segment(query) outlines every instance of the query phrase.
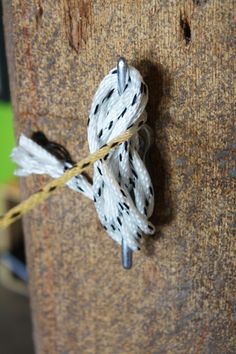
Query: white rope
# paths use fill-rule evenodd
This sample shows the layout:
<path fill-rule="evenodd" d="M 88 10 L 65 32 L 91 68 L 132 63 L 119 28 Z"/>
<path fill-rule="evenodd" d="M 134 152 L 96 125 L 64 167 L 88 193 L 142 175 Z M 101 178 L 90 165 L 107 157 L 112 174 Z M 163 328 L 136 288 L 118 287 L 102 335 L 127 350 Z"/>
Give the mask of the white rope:
<path fill-rule="evenodd" d="M 67 184 L 72 189 L 83 194 L 94 201 L 97 213 L 103 227 L 112 238 L 121 245 L 122 237 L 133 251 L 139 249 L 139 243 L 142 233 L 153 234 L 155 230 L 152 224 L 148 220 L 153 211 L 154 199 L 152 182 L 142 159 L 139 154 L 141 147 L 144 159 L 146 147 L 141 145 L 149 145 L 149 134 L 147 126 L 142 124 L 146 123 L 147 116 L 145 110 L 148 99 L 148 90 L 139 72 L 133 67 L 129 65 L 127 83 L 124 91 L 120 96 L 117 85 L 117 70 L 113 69 L 101 82 L 93 100 L 88 122 L 88 140 L 90 152 L 94 152 L 117 136 L 126 131 L 128 127 L 136 123 L 143 125 L 139 133 L 133 136 L 131 140 L 127 141 L 111 151 L 104 159 L 95 162 L 93 181 L 91 185 L 83 174 L 71 179 Z M 47 174 L 54 178 L 61 176 L 65 170 L 72 167 L 73 163 L 67 160 L 62 161 L 37 143 L 21 134 L 18 147 L 14 148 L 11 156 L 18 166 L 15 174 L 19 176 L 26 176 L 33 173 L 40 174 Z"/>

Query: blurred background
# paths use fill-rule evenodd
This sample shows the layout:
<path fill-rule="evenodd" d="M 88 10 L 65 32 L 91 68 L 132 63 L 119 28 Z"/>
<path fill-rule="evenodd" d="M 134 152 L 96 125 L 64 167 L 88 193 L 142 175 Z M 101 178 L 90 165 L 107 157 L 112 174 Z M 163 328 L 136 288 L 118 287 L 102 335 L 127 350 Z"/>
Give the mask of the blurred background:
<path fill-rule="evenodd" d="M 0 230 L 0 353 L 5 354 L 34 354 L 32 338 L 32 331 L 28 290 L 28 278 L 26 261 L 24 249 L 24 238 L 21 219 L 6 230 Z M 10 153 L 15 144 L 13 120 L 12 109 L 11 105 L 5 46 L 4 42 L 3 21 L 2 4 L 0 0 L 0 215 L 4 214 L 7 210 L 19 203 L 20 199 L 19 183 L 13 173 L 15 167 L 10 158 Z"/>

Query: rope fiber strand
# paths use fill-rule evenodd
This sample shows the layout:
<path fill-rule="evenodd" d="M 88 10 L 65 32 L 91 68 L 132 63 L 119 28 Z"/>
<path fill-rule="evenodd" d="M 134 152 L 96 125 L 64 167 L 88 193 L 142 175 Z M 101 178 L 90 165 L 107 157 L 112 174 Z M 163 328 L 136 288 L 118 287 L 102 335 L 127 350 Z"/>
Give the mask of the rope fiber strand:
<path fill-rule="evenodd" d="M 152 183 L 144 162 L 146 150 L 150 143 L 150 135 L 146 123 L 147 115 L 145 109 L 148 99 L 148 90 L 139 72 L 134 67 L 129 66 L 125 88 L 123 93 L 119 94 L 117 83 L 117 69 L 111 70 L 107 76 L 102 80 L 94 97 L 88 121 L 88 139 L 90 155 L 78 163 L 74 164 L 67 150 L 59 144 L 51 142 L 41 133 L 35 133 L 31 140 L 21 134 L 18 147 L 12 151 L 12 159 L 17 163 L 18 167 L 14 174 L 21 176 L 26 176 L 33 173 L 40 174 L 47 174 L 56 179 L 50 182 L 46 186 L 6 213 L 0 220 L 0 228 L 5 228 L 51 195 L 56 189 L 65 185 L 74 190 L 83 194 L 93 200 L 100 222 L 112 239 L 121 244 L 123 238 L 130 249 L 134 251 L 140 249 L 139 244 L 142 234 L 153 234 L 156 230 L 148 218 L 152 215 L 154 204 L 154 196 Z M 91 166 L 94 163 L 94 172 L 92 185 L 82 173 Z"/>

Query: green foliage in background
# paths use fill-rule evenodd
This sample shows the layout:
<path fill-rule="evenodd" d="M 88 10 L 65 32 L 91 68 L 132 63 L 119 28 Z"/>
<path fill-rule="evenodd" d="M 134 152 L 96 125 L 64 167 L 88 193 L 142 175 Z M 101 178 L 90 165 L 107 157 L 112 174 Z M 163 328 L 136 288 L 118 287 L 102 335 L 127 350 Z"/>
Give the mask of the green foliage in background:
<path fill-rule="evenodd" d="M 10 103 L 0 102 L 0 183 L 5 183 L 10 181 L 14 179 L 13 173 L 15 168 L 15 164 L 11 161 L 10 154 L 12 149 L 15 145 L 15 141 L 13 123 L 13 118 L 12 111 Z"/>

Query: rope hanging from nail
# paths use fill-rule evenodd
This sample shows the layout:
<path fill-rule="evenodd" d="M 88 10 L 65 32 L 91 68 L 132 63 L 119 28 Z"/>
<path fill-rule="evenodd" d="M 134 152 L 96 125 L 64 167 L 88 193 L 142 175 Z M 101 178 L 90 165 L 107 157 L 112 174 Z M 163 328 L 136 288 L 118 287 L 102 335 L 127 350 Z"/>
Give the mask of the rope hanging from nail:
<path fill-rule="evenodd" d="M 148 99 L 148 90 L 139 72 L 133 67 L 129 66 L 126 86 L 123 93 L 119 94 L 117 86 L 117 69 L 113 69 L 102 81 L 93 99 L 91 110 L 88 121 L 88 140 L 90 153 L 94 155 L 100 150 L 104 150 L 109 146 L 108 152 L 94 162 L 94 172 L 92 185 L 84 175 L 75 175 L 66 181 L 67 186 L 83 194 L 94 201 L 97 213 L 103 227 L 112 238 L 121 245 L 122 237 L 133 251 L 139 249 L 139 241 L 142 233 L 149 234 L 154 233 L 154 227 L 148 220 L 153 211 L 154 199 L 152 183 L 144 162 L 146 145 L 148 145 L 149 133 L 145 123 L 147 118 L 145 110 Z M 33 173 L 40 174 L 47 174 L 54 178 L 61 178 L 78 167 L 64 148 L 58 144 L 50 142 L 42 133 L 35 133 L 31 140 L 23 135 L 20 137 L 19 144 L 12 152 L 12 157 L 18 166 L 15 174 L 19 176 L 26 176 Z M 128 138 L 112 146 L 119 137 L 132 131 Z M 55 179 L 50 188 L 57 187 Z M 86 168 L 92 162 L 88 159 Z"/>

